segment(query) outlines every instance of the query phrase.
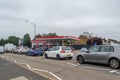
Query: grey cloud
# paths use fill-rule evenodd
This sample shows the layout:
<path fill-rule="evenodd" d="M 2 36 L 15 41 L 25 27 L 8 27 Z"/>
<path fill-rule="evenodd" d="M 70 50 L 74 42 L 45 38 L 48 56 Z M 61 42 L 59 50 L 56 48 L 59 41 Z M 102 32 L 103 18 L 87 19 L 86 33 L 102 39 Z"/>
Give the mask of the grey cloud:
<path fill-rule="evenodd" d="M 60 35 L 72 35 L 79 36 L 82 32 L 87 31 L 95 34 L 96 35 L 102 36 L 105 37 L 111 37 L 116 38 L 120 40 L 120 38 L 118 38 L 119 34 L 120 18 L 120 8 L 119 10 L 120 4 L 119 6 L 120 1 L 118 0 L 21 0 L 17 1 L 11 0 L 1 0 L 0 3 L 0 21 L 1 21 L 0 25 L 2 25 L 2 29 L 0 31 L 2 30 L 0 37 L 3 37 L 7 35 L 15 35 L 22 36 L 26 33 L 30 33 L 30 34 L 33 38 L 34 27 L 33 25 L 29 23 L 25 23 L 25 19 L 29 21 L 37 24 L 37 33 L 42 33 L 55 32 Z M 13 28 L 12 31 L 9 31 L 12 27 Z M 6 30 L 7 28 L 8 30 L 7 32 Z M 6 35 L 2 34 L 5 33 Z"/>

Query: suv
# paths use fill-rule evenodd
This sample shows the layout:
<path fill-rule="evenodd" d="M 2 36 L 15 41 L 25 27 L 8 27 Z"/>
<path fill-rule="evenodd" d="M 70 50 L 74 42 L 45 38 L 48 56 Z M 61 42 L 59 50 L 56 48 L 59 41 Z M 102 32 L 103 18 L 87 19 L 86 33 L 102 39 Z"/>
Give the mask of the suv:
<path fill-rule="evenodd" d="M 97 63 L 108 64 L 111 68 L 115 69 L 120 68 L 120 46 L 105 45 L 100 45 L 98 46 L 91 47 L 87 50 L 89 51 L 80 52 L 77 56 L 76 59 L 80 64 L 84 62 L 90 62 Z"/>

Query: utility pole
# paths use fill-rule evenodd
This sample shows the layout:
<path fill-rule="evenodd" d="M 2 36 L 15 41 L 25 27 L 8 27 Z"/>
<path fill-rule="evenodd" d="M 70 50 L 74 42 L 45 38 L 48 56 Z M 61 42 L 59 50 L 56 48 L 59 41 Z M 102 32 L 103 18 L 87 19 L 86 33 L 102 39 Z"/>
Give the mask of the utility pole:
<path fill-rule="evenodd" d="M 34 26 L 34 40 L 36 36 L 36 24 L 28 21 L 29 20 L 24 21 L 31 24 Z"/>

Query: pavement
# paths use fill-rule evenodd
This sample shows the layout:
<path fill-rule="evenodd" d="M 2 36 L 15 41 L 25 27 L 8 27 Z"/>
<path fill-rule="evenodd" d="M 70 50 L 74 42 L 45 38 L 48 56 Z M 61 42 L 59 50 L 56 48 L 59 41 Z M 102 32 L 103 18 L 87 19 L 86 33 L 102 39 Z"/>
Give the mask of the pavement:
<path fill-rule="evenodd" d="M 0 80 L 49 80 L 31 71 L 21 67 L 7 60 L 0 58 Z"/>

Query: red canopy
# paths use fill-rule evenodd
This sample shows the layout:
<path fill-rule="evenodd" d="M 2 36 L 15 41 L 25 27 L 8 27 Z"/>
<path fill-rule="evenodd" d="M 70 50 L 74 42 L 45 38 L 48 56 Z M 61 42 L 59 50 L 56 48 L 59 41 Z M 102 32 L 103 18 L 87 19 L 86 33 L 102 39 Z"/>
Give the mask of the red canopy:
<path fill-rule="evenodd" d="M 57 40 L 62 39 L 70 39 L 79 41 L 80 39 L 78 37 L 72 36 L 46 36 L 42 37 L 39 37 L 35 39 L 39 41 L 48 40 L 54 40 L 59 39 Z"/>

